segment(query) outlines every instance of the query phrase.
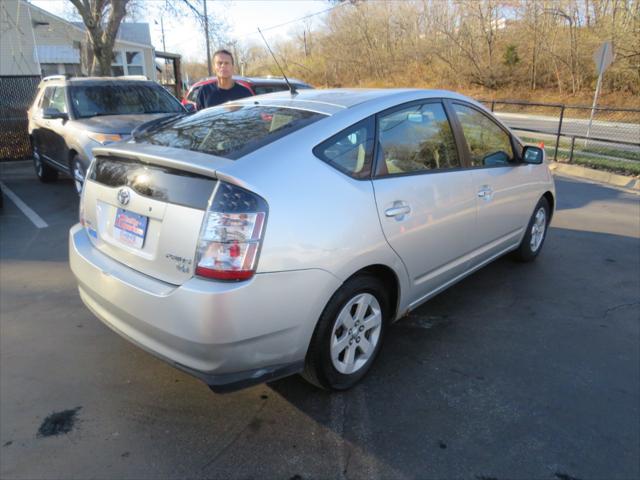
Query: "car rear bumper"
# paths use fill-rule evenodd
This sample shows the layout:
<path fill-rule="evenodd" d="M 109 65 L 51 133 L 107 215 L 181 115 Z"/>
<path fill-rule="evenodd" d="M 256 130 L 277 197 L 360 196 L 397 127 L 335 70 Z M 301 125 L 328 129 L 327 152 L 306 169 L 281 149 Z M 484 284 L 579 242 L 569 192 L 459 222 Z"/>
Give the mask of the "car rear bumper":
<path fill-rule="evenodd" d="M 258 274 L 246 282 L 228 283 L 192 278 L 180 286 L 165 283 L 138 272 L 108 257 L 95 248 L 83 228 L 78 224 L 71 229 L 69 240 L 69 259 L 71 268 L 78 282 L 81 299 L 96 316 L 116 332 L 137 345 L 177 367 L 203 380 L 215 391 L 228 391 L 295 373 L 302 369 L 305 355 L 316 323 L 327 301 L 339 286 L 341 282 L 330 273 L 317 269 Z"/>

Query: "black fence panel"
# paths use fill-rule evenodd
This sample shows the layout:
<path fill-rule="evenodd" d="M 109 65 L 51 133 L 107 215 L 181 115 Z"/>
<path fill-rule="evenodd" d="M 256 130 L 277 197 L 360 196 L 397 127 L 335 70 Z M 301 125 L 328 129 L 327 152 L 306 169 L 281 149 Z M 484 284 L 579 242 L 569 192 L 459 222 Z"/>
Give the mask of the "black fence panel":
<path fill-rule="evenodd" d="M 622 108 L 579 106 L 506 100 L 479 100 L 500 118 L 526 142 L 546 144 L 547 153 L 555 160 L 572 162 L 577 161 L 585 165 L 614 161 L 636 162 L 640 161 L 640 108 Z M 634 171 L 639 170 L 633 166 Z"/>
<path fill-rule="evenodd" d="M 27 111 L 34 99 L 40 80 L 40 76 L 1 76 L 0 81 L 0 160 L 11 160 L 27 158 L 31 156 L 31 148 L 28 136 L 28 126 Z"/>

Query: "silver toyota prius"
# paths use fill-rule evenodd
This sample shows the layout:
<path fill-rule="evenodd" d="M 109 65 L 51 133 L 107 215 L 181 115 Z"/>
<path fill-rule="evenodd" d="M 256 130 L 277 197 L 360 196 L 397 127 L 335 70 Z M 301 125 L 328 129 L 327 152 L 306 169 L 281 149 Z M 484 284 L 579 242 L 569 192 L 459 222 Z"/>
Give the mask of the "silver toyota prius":
<path fill-rule="evenodd" d="M 82 300 L 97 317 L 123 337 L 207 383 L 215 391 L 230 391 L 299 372 L 319 388 L 341 390 L 351 387 L 367 373 L 380 349 L 388 326 L 435 295 L 495 259 L 509 252 L 522 261 L 532 261 L 540 253 L 556 201 L 554 183 L 541 148 L 525 145 L 479 103 L 449 91 L 398 89 L 394 90 L 304 90 L 294 95 L 284 92 L 228 103 L 139 132 L 128 142 L 96 149 L 81 196 L 80 221 L 69 231 L 70 266 L 77 279 Z"/>

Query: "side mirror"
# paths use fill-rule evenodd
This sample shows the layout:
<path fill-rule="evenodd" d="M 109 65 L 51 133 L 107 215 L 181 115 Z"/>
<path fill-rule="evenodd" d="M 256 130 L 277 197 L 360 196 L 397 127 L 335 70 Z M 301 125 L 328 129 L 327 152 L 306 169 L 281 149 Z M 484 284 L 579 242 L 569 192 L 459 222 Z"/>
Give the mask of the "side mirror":
<path fill-rule="evenodd" d="M 522 157 L 523 163 L 530 164 L 543 164 L 545 157 L 545 152 L 543 149 L 536 146 L 525 146 L 523 150 Z"/>
<path fill-rule="evenodd" d="M 67 113 L 61 112 L 56 108 L 48 108 L 44 109 L 42 117 L 45 119 L 61 119 L 65 121 L 69 118 Z"/>
<path fill-rule="evenodd" d="M 197 110 L 196 106 L 192 103 L 187 103 L 183 105 L 185 109 L 188 113 L 195 113 Z"/>

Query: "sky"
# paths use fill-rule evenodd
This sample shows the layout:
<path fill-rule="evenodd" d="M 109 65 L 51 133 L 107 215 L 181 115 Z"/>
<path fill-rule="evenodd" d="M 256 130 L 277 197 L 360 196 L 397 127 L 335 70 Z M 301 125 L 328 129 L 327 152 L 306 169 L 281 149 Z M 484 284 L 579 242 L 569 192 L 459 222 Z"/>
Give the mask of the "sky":
<path fill-rule="evenodd" d="M 329 9 L 335 5 L 326 0 L 208 0 L 207 8 L 225 20 L 230 28 L 229 37 L 245 44 L 252 41 L 262 41 L 256 30 L 259 26 L 270 43 L 282 38 L 287 38 L 289 32 L 298 25 L 304 25 L 304 21 L 287 23 Z M 197 23 L 187 16 L 183 18 L 173 18 L 165 14 L 162 18 L 164 25 L 166 51 L 182 54 L 184 60 L 205 61 L 204 33 Z M 136 21 L 149 23 L 152 41 L 156 50 L 162 50 L 161 20 L 158 6 L 164 4 L 164 0 L 144 0 L 145 7 L 138 15 Z M 31 0 L 31 3 L 65 19 L 74 8 L 67 0 Z M 318 22 L 325 16 L 321 14 L 309 18 L 307 22 Z M 211 49 L 215 50 L 218 46 L 213 44 Z M 173 1 L 179 4 L 178 0 Z"/>

